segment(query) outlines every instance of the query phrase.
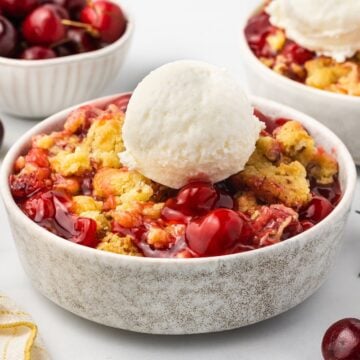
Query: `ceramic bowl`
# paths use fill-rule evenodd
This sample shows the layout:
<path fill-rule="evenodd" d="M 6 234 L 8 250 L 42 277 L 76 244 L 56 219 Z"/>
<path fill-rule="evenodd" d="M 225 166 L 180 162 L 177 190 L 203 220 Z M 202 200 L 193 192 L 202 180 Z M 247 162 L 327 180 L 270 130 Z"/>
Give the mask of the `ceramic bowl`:
<path fill-rule="evenodd" d="M 23 60 L 0 57 L 0 110 L 16 116 L 28 118 L 42 118 L 78 103 L 86 101 L 97 96 L 115 79 L 128 51 L 134 31 L 134 19 L 125 11 L 128 22 L 126 30 L 122 37 L 110 45 L 95 51 L 47 60 Z M 118 0 L 112 0 L 120 4 Z"/>
<path fill-rule="evenodd" d="M 71 109 L 65 110 L 48 118 L 23 135 L 9 151 L 4 160 L 0 178 L 0 189 L 9 218 L 18 253 L 22 264 L 33 284 L 41 293 L 60 306 L 84 318 L 113 327 L 151 334 L 186 334 L 212 332 L 237 328 L 275 316 L 299 304 L 319 288 L 331 268 L 342 241 L 342 235 L 351 205 L 356 181 L 356 172 L 352 158 L 344 144 L 326 127 L 308 116 L 285 106 L 259 98 L 252 98 L 253 105 L 266 114 L 297 119 L 311 132 L 319 144 L 329 151 L 334 151 L 340 167 L 340 180 L 343 196 L 340 202 L 333 212 L 319 224 L 305 232 L 281 243 L 245 253 L 207 258 L 185 259 L 160 259 L 125 256 L 104 252 L 72 243 L 54 235 L 36 224 L 23 214 L 11 196 L 8 181 L 15 159 L 27 150 L 33 135 L 60 128 Z M 115 99 L 118 95 L 90 102 L 95 105 L 101 106 Z"/>
<path fill-rule="evenodd" d="M 249 47 L 244 34 L 243 30 L 247 21 L 258 9 L 258 7 L 250 12 L 242 28 L 240 40 L 241 57 L 244 65 L 249 88 L 253 94 L 271 99 L 286 104 L 306 113 L 320 121 L 337 134 L 343 141 L 350 151 L 356 163 L 360 166 L 360 143 L 359 139 L 360 129 L 360 97 L 333 93 L 308 86 L 297 82 L 275 72 L 264 65 L 253 53 Z"/>

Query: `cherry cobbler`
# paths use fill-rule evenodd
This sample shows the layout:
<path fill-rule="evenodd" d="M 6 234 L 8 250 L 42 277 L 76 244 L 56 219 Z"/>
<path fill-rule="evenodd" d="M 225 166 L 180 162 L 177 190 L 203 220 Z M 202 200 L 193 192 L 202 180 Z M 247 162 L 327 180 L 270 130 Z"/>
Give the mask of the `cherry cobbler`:
<path fill-rule="evenodd" d="M 330 57 L 317 55 L 316 53 L 308 50 L 288 38 L 285 30 L 275 26 L 270 23 L 268 14 L 266 13 L 265 8 L 271 1 L 267 1 L 263 7 L 254 15 L 250 18 L 245 28 L 245 36 L 252 51 L 261 62 L 274 71 L 286 77 L 312 87 L 337 93 L 358 96 L 360 96 L 360 51 L 350 58 L 343 62 L 339 62 Z"/>
<path fill-rule="evenodd" d="M 338 181 L 338 166 L 334 157 L 317 145 L 312 137 L 300 123 L 291 119 L 273 119 L 256 110 L 256 116 L 267 125 L 257 141 L 256 149 L 247 163 L 244 170 L 219 183 L 213 184 L 201 181 L 191 182 L 178 191 L 151 181 L 138 172 L 122 166 L 118 155 L 124 148 L 121 130 L 129 96 L 125 96 L 102 108 L 87 106 L 80 107 L 69 115 L 60 131 L 35 136 L 28 151 L 16 160 L 13 173 L 9 179 L 12 195 L 23 212 L 36 223 L 55 234 L 72 242 L 109 252 L 138 256 L 184 258 L 224 255 L 248 251 L 281 242 L 312 227 L 328 215 L 342 197 Z"/>

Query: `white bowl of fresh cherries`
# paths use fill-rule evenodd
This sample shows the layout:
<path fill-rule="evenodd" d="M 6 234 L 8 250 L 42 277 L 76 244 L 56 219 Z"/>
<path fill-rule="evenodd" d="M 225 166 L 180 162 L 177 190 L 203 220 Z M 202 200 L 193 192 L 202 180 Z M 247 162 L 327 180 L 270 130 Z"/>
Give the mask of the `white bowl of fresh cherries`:
<path fill-rule="evenodd" d="M 0 0 L 0 111 L 23 117 L 44 117 L 72 105 L 95 97 L 115 78 L 128 50 L 134 27 L 134 21 L 116 0 Z"/>

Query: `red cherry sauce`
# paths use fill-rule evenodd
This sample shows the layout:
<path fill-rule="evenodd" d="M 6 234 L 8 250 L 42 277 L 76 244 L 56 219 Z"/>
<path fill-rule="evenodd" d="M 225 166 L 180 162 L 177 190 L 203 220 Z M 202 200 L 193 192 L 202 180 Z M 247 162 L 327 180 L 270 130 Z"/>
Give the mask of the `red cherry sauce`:
<path fill-rule="evenodd" d="M 269 15 L 263 11 L 256 15 L 250 18 L 245 28 L 245 36 L 249 45 L 251 49 L 257 57 L 263 57 L 261 56 L 269 57 L 273 55 L 271 50 L 266 41 L 267 36 L 275 29 L 271 24 L 269 20 Z"/>
<path fill-rule="evenodd" d="M 143 223 L 140 227 L 126 228 L 115 222 L 112 223 L 112 232 L 119 234 L 121 236 L 130 236 L 134 241 L 137 246 L 142 252 L 146 257 L 160 257 L 167 258 L 176 257 L 180 252 L 185 250 L 187 247 L 183 236 L 180 236 L 169 243 L 169 247 L 166 249 L 156 249 L 147 243 L 146 238 L 150 225 L 160 226 L 160 227 L 165 225 L 160 221 L 157 223 Z"/>
<path fill-rule="evenodd" d="M 185 186 L 181 189 L 176 197 L 168 199 L 162 212 L 163 219 L 169 222 L 170 221 L 185 223 L 193 216 L 201 216 L 206 214 L 213 209 L 222 208 L 227 208 L 232 209 L 234 206 L 234 202 L 233 198 L 222 190 L 207 182 L 194 182 Z"/>
<path fill-rule="evenodd" d="M 291 119 L 279 118 L 274 119 L 264 114 L 260 111 L 256 109 L 254 111 L 254 115 L 261 121 L 265 124 L 265 132 L 271 135 L 274 131 L 277 128 L 283 125 Z"/>
<path fill-rule="evenodd" d="M 52 191 L 48 191 L 39 193 L 24 201 L 21 205 L 22 210 L 35 222 L 57 235 L 76 243 L 95 248 L 98 242 L 96 234 L 97 226 L 94 220 L 87 218 L 78 217 L 70 213 L 69 208 L 70 200 L 66 194 L 64 193 Z"/>
<path fill-rule="evenodd" d="M 299 214 L 300 220 L 306 224 L 312 224 L 314 225 L 322 220 L 331 213 L 340 200 L 342 195 L 340 185 L 338 179 L 339 178 L 335 178 L 333 183 L 328 185 L 317 184 L 313 178 L 310 182 L 310 186 L 313 197 L 309 204 L 304 208 L 300 209 Z"/>
<path fill-rule="evenodd" d="M 244 226 L 244 220 L 240 217 L 238 213 L 233 210 L 222 208 L 218 208 L 201 217 L 193 218 L 188 224 L 186 230 L 186 241 L 190 249 L 200 257 L 207 256 L 214 256 L 226 254 L 238 243 L 242 243 L 242 233 Z"/>
<path fill-rule="evenodd" d="M 282 49 L 282 53 L 289 63 L 295 63 L 299 65 L 303 65 L 308 61 L 314 58 L 315 57 L 315 53 L 304 48 L 292 41 L 288 40 L 283 50 Z"/>

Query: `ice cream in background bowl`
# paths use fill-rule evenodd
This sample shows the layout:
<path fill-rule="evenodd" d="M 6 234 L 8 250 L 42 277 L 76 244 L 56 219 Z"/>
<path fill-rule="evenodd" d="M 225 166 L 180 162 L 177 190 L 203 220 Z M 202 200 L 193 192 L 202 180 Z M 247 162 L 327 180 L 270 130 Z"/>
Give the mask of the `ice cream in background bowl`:
<path fill-rule="evenodd" d="M 265 10 L 270 16 L 270 20 L 273 25 L 285 29 L 288 37 L 303 47 L 313 51 L 320 55 L 328 56 L 340 62 L 354 55 L 360 48 L 360 1 L 356 0 L 273 0 Z"/>
<path fill-rule="evenodd" d="M 253 109 L 247 97 L 236 81 L 225 70 L 203 62 L 183 60 L 167 64 L 151 72 L 136 88 L 129 103 L 123 128 L 123 138 L 126 151 L 120 154 L 121 162 L 131 169 L 135 169 L 154 181 L 172 188 L 179 188 L 194 180 L 206 180 L 214 183 L 222 180 L 242 170 L 253 151 L 263 125 L 253 114 Z"/>

